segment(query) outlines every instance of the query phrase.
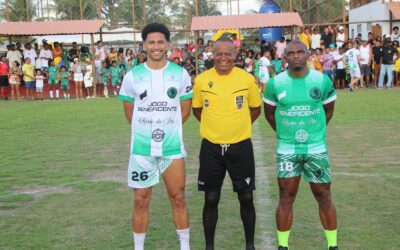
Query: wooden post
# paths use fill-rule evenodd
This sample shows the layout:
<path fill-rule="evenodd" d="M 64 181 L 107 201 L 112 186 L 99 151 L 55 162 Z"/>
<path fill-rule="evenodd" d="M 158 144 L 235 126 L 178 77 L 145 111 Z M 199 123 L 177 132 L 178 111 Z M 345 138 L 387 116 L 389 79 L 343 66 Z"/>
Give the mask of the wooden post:
<path fill-rule="evenodd" d="M 135 10 L 134 6 L 135 4 L 135 0 L 132 0 L 132 20 L 133 36 L 133 48 L 136 53 L 136 47 L 135 49 L 136 41 L 135 25 Z"/>
<path fill-rule="evenodd" d="M 393 16 L 391 10 L 389 10 L 390 17 L 389 18 L 389 27 L 390 25 L 389 35 L 392 31 L 393 25 Z M 392 0 L 389 1 L 392 2 Z"/>
<path fill-rule="evenodd" d="M 197 40 L 199 39 L 199 31 L 195 31 L 195 62 L 196 74 L 197 77 L 198 73 L 198 49 L 199 49 Z"/>
<path fill-rule="evenodd" d="M 50 20 L 50 15 L 49 10 L 50 12 L 49 7 L 49 1 L 48 0 L 46 1 L 47 11 L 47 16 L 49 22 Z"/>
<path fill-rule="evenodd" d="M 102 27 L 101 29 L 100 27 L 100 33 L 99 34 L 101 42 L 102 41 L 103 41 Z"/>
<path fill-rule="evenodd" d="M 83 18 L 83 7 L 82 0 L 80 0 L 80 15 L 81 21 Z M 84 45 L 84 36 L 85 35 L 81 34 L 82 41 L 82 45 Z"/>
<path fill-rule="evenodd" d="M 240 0 L 237 0 L 238 16 L 239 14 L 240 16 Z"/>
<path fill-rule="evenodd" d="M 92 32 L 90 35 L 91 39 L 91 43 L 92 59 L 92 78 L 95 75 L 96 71 L 95 62 L 94 63 L 95 58 L 95 54 L 94 41 L 94 36 Z M 92 95 L 96 97 L 97 97 L 96 95 L 97 91 L 96 90 L 96 85 L 98 84 L 94 83 L 93 86 L 93 91 Z"/>
<path fill-rule="evenodd" d="M 293 7 L 292 0 L 289 0 L 289 12 L 292 12 L 293 11 Z"/>
<path fill-rule="evenodd" d="M 310 0 L 307 0 L 307 20 L 308 22 L 306 23 L 310 23 Z"/>
<path fill-rule="evenodd" d="M 98 7 L 97 5 L 98 11 L 98 19 L 102 19 L 101 7 L 102 3 L 101 0 L 98 0 L 97 3 Z"/>
<path fill-rule="evenodd" d="M 9 44 L 13 43 L 12 42 L 12 37 L 10 36 L 8 36 Z"/>
<path fill-rule="evenodd" d="M 144 24 L 146 25 L 147 24 L 147 20 L 146 5 L 146 0 L 143 0 L 142 3 L 142 17 L 144 17 L 144 22 L 145 20 Z"/>
<path fill-rule="evenodd" d="M 5 0 L 5 3 L 6 7 L 5 5 L 6 11 L 6 21 L 9 22 L 10 21 L 10 17 L 9 13 L 10 15 L 9 10 L 9 0 Z"/>
<path fill-rule="evenodd" d="M 30 8 L 29 7 L 30 1 L 28 0 L 25 1 L 26 5 L 26 19 L 28 23 L 30 20 Z"/>

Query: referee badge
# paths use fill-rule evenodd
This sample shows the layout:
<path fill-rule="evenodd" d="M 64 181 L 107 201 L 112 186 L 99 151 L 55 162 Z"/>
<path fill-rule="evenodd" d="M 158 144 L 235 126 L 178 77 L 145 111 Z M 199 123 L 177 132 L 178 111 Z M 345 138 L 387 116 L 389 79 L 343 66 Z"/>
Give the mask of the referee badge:
<path fill-rule="evenodd" d="M 237 108 L 238 109 L 242 109 L 244 105 L 244 96 L 236 96 L 235 99 L 235 104 Z"/>

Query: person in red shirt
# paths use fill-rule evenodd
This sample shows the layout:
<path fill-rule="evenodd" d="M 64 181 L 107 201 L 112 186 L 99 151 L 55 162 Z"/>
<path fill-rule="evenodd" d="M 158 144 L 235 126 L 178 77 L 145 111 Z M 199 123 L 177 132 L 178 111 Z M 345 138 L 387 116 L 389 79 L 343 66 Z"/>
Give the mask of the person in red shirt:
<path fill-rule="evenodd" d="M 9 68 L 5 56 L 1 56 L 0 61 L 0 95 L 3 99 L 7 100 L 7 94 L 6 90 L 9 84 L 8 81 L 8 74 Z"/>

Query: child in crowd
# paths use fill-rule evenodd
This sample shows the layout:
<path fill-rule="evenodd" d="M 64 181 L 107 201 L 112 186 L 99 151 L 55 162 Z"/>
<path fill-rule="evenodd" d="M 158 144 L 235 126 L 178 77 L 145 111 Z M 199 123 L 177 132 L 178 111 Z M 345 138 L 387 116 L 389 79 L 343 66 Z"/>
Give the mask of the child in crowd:
<path fill-rule="evenodd" d="M 20 84 L 20 79 L 21 71 L 19 67 L 20 65 L 17 61 L 13 61 L 12 64 L 12 65 L 9 71 L 9 83 L 11 86 L 11 100 L 15 100 L 15 92 L 18 100 L 20 99 L 20 90 L 19 92 Z M 30 72 L 26 74 L 30 76 Z M 33 93 L 32 95 L 32 100 L 33 98 Z"/>
<path fill-rule="evenodd" d="M 69 82 L 70 78 L 70 72 L 68 72 L 66 66 L 64 65 L 65 66 L 61 66 L 59 76 L 59 78 L 61 82 L 61 88 L 63 91 L 63 95 L 65 100 L 69 100 L 70 98 Z"/>
<path fill-rule="evenodd" d="M 282 72 L 282 60 L 280 59 L 278 54 L 276 53 L 275 52 L 274 59 L 273 61 L 272 59 L 273 72 L 274 76 L 277 75 Z"/>
<path fill-rule="evenodd" d="M 48 74 L 48 80 L 50 96 L 50 99 L 53 100 L 54 95 L 54 91 L 56 92 L 56 96 L 55 97 L 58 101 L 59 97 L 59 91 L 58 76 L 59 66 L 56 66 L 54 60 L 50 60 L 49 64 L 51 65 L 47 68 Z"/>
<path fill-rule="evenodd" d="M 198 63 L 198 67 L 200 71 L 200 73 L 205 71 L 204 55 L 205 54 L 200 54 L 202 55 L 199 55 Z"/>
<path fill-rule="evenodd" d="M 84 60 L 86 60 L 85 72 L 84 77 L 84 84 L 86 91 L 86 99 L 94 98 L 93 93 L 93 67 L 91 63 L 91 59 L 88 57 Z"/>
<path fill-rule="evenodd" d="M 100 72 L 101 80 L 103 84 L 104 89 L 103 92 L 105 97 L 108 98 L 108 87 L 110 76 L 110 75 L 109 71 L 107 67 L 107 63 L 103 61 L 101 70 Z"/>
<path fill-rule="evenodd" d="M 35 79 L 35 74 L 34 67 L 31 63 L 31 59 L 30 58 L 26 58 L 28 59 L 25 59 L 25 63 L 22 67 L 22 72 L 24 76 L 25 85 L 27 93 L 27 97 L 29 97 L 33 100 L 34 99 Z"/>
<path fill-rule="evenodd" d="M 43 100 L 43 95 L 44 83 L 44 79 L 46 79 L 44 74 L 43 73 L 41 69 L 37 69 L 35 73 L 36 87 L 36 94 L 38 99 Z"/>
<path fill-rule="evenodd" d="M 135 67 L 133 63 L 133 58 L 129 58 L 131 59 L 128 59 L 126 67 L 126 72 L 129 72 Z"/>
<path fill-rule="evenodd" d="M 109 69 L 110 74 L 111 76 L 113 91 L 114 95 L 117 96 L 120 82 L 120 69 L 117 65 L 117 61 L 112 61 L 111 65 Z"/>
<path fill-rule="evenodd" d="M 117 61 L 117 54 L 118 56 L 116 49 L 117 48 L 111 48 L 111 49 L 108 55 L 108 61 L 112 64 L 113 61 Z"/>
<path fill-rule="evenodd" d="M 83 71 L 82 67 L 78 58 L 74 58 L 74 63 L 71 68 L 74 75 L 75 89 L 75 95 L 77 100 L 79 100 L 83 98 L 82 89 L 83 75 Z"/>

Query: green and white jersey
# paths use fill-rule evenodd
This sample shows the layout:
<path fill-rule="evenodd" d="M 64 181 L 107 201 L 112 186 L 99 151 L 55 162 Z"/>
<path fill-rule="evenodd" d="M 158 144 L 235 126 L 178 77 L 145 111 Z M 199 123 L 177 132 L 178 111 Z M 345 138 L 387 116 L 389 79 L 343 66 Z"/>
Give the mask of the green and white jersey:
<path fill-rule="evenodd" d="M 328 76 L 317 71 L 309 69 L 307 75 L 301 78 L 294 78 L 286 71 L 279 74 L 268 82 L 266 90 L 263 97 L 264 102 L 270 105 L 276 106 L 275 116 L 276 128 L 276 132 L 278 141 L 277 150 L 277 154 L 315 154 L 322 153 L 327 151 L 326 140 L 326 118 L 323 106 L 324 105 L 336 100 L 336 94 L 332 83 Z"/>
<path fill-rule="evenodd" d="M 180 102 L 192 98 L 193 94 L 192 90 L 191 79 L 186 70 L 176 64 L 168 62 L 164 68 L 159 70 L 153 70 L 148 67 L 147 63 L 139 65 L 126 74 L 123 80 L 122 86 L 119 95 L 119 100 L 134 102 L 134 109 L 131 126 L 132 130 L 131 147 L 131 154 L 149 156 L 165 156 L 184 155 L 186 154 L 182 138 L 182 119 Z"/>

